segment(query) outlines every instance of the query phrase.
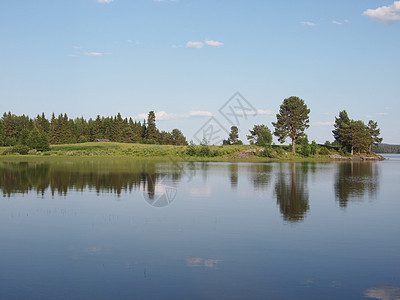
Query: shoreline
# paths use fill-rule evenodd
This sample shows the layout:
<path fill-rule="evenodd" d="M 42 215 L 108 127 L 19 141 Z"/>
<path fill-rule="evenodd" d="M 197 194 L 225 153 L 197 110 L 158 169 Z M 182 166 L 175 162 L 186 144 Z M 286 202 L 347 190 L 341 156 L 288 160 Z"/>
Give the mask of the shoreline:
<path fill-rule="evenodd" d="M 140 161 L 146 160 L 151 161 L 210 162 L 233 162 L 256 163 L 281 162 L 308 162 L 323 163 L 339 161 L 380 161 L 386 159 L 378 154 L 369 154 L 349 156 L 342 156 L 333 148 L 329 149 L 329 154 L 323 155 L 319 154 L 304 156 L 298 153 L 294 154 L 286 150 L 288 146 L 280 145 L 276 145 L 272 146 L 276 153 L 273 158 L 258 155 L 263 152 L 264 148 L 253 145 L 210 146 L 206 146 L 207 154 L 199 155 L 189 155 L 188 150 L 190 146 L 184 146 L 141 144 L 117 143 L 103 143 L 93 142 L 91 143 L 52 145 L 50 151 L 46 152 L 38 152 L 32 149 L 27 155 L 15 154 L 0 155 L 0 161 L 30 161 L 39 160 L 43 161 L 62 160 L 114 160 L 112 159 Z M 0 147 L 0 153 L 3 153 L 11 147 Z M 328 149 L 320 144 L 320 149 Z M 197 146 L 199 150 L 203 146 Z"/>

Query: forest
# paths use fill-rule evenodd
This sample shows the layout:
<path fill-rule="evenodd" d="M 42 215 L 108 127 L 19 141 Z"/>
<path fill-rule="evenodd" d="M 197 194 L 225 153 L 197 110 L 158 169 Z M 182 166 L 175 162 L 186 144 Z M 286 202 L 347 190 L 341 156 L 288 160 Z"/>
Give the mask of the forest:
<path fill-rule="evenodd" d="M 99 141 L 104 142 L 132 143 L 166 145 L 189 145 L 181 130 L 176 128 L 169 132 L 159 130 L 156 125 L 156 117 L 154 111 L 149 111 L 147 120 L 135 121 L 131 118 L 122 118 L 120 113 L 113 117 L 102 117 L 98 115 L 96 119 L 87 120 L 82 117 L 74 119 L 69 118 L 66 114 L 60 114 L 57 118 L 53 112 L 51 119 L 47 119 L 44 113 L 38 115 L 33 119 L 26 115 L 18 116 L 10 112 L 4 113 L 0 121 L 0 146 L 9 146 L 13 147 L 2 154 L 20 153 L 25 155 L 29 150 L 50 151 L 50 145 L 73 144 Z M 272 158 L 281 155 L 280 151 L 272 145 L 273 135 L 277 136 L 279 143 L 285 143 L 286 139 L 291 139 L 291 148 L 294 155 L 300 150 L 303 156 L 317 155 L 317 145 L 315 141 L 310 142 L 305 131 L 309 126 L 309 110 L 303 99 L 293 96 L 284 100 L 276 117 L 277 121 L 272 123 L 274 129 L 273 133 L 265 124 L 255 125 L 247 137 L 249 143 L 265 148 L 261 155 Z M 347 113 L 344 109 L 335 120 L 333 134 L 335 141 L 330 146 L 334 146 L 341 155 L 349 155 L 365 153 L 370 153 L 381 144 L 380 131 L 377 122 L 370 120 L 367 125 L 363 121 L 350 119 Z M 187 154 L 193 156 L 208 156 L 209 151 L 207 147 L 200 147 L 209 145 L 208 140 L 204 140 L 199 147 L 191 142 L 187 150 Z M 223 145 L 240 145 L 244 143 L 239 139 L 238 126 L 232 126 L 228 139 L 223 141 Z"/>
<path fill-rule="evenodd" d="M 9 146 L 24 145 L 42 151 L 48 150 L 49 145 L 68 144 L 91 142 L 100 140 L 105 141 L 129 143 L 159 144 L 166 145 L 187 145 L 186 139 L 179 129 L 174 129 L 170 132 L 160 131 L 156 128 L 155 113 L 150 110 L 147 121 L 133 121 L 132 118 L 122 118 L 120 112 L 114 117 L 100 117 L 99 114 L 95 120 L 91 118 L 87 120 L 82 117 L 74 119 L 69 118 L 66 114 L 61 114 L 56 118 L 53 112 L 50 121 L 46 118 L 44 113 L 38 115 L 33 119 L 28 116 L 16 116 L 10 112 L 4 113 L 0 123 L 0 146 Z"/>

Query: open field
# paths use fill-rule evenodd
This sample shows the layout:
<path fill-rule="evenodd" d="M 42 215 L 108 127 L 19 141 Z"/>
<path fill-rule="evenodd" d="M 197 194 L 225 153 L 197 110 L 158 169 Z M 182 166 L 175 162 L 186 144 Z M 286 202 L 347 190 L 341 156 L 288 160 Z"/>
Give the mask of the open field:
<path fill-rule="evenodd" d="M 273 146 L 274 153 L 273 157 L 267 157 L 252 153 L 245 154 L 253 149 L 259 153 L 264 149 L 253 145 L 191 146 L 157 145 L 103 142 L 105 143 L 90 142 L 90 143 L 55 145 L 51 145 L 51 150 L 46 152 L 40 152 L 30 151 L 28 155 L 10 154 L 0 156 L 0 160 L 35 158 L 43 159 L 66 158 L 118 158 L 141 159 L 164 160 L 172 159 L 190 161 L 233 161 L 260 162 L 281 160 L 288 161 L 324 161 L 331 160 L 330 155 L 336 155 L 339 153 L 331 147 L 326 155 L 312 155 L 305 157 L 298 153 L 294 154 L 291 153 L 288 146 Z M 0 147 L 0 154 L 9 151 L 10 147 Z M 328 149 L 323 146 L 319 146 L 319 150 L 324 149 Z"/>

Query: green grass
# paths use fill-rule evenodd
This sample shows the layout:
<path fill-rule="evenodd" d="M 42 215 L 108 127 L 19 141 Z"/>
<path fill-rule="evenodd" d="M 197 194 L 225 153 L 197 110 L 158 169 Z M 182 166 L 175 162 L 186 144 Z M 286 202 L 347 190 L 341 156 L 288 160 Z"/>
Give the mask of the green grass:
<path fill-rule="evenodd" d="M 330 160 L 329 155 L 317 155 L 308 157 L 304 157 L 299 154 L 292 154 L 288 146 L 282 145 L 283 146 L 274 145 L 274 149 L 282 149 L 280 154 L 273 158 L 262 157 L 253 155 L 247 158 L 236 158 L 237 153 L 244 150 L 257 148 L 253 145 L 237 145 L 207 146 L 210 154 L 207 156 L 191 156 L 186 153 L 189 146 L 158 145 L 105 142 L 101 143 L 95 142 L 88 143 L 56 145 L 52 145 L 50 151 L 42 153 L 37 153 L 33 155 L 0 155 L 0 159 L 3 160 L 10 158 L 24 159 L 29 157 L 44 158 L 107 158 L 120 158 L 139 159 L 166 160 L 205 161 L 238 162 L 242 161 L 249 162 L 290 161 L 299 161 L 318 162 Z M 12 147 L 0 147 L 0 154 L 3 152 Z M 330 149 L 328 154 L 339 154 L 336 150 Z M 202 146 L 196 146 L 198 150 Z"/>

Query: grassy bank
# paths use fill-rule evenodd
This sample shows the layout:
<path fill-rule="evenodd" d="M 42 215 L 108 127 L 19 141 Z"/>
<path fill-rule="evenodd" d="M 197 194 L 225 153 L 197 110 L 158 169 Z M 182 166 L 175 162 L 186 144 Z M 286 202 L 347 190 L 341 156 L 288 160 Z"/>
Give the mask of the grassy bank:
<path fill-rule="evenodd" d="M 9 154 L 0 156 L 0 160 L 13 159 L 40 158 L 46 159 L 57 158 L 118 158 L 141 159 L 166 160 L 172 159 L 190 161 L 238 161 L 255 162 L 278 161 L 324 161 L 331 160 L 330 155 L 338 155 L 339 153 L 333 148 L 329 149 L 321 146 L 318 151 L 322 153 L 305 157 L 300 154 L 292 154 L 287 146 L 273 146 L 273 155 L 266 157 L 261 155 L 263 148 L 252 145 L 190 146 L 154 145 L 144 144 L 112 143 L 108 142 L 102 143 L 93 142 L 89 143 L 57 145 L 51 146 L 51 150 L 46 152 L 38 152 L 31 150 L 27 155 Z M 10 153 L 10 147 L 0 147 L 0 153 Z"/>

